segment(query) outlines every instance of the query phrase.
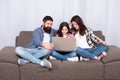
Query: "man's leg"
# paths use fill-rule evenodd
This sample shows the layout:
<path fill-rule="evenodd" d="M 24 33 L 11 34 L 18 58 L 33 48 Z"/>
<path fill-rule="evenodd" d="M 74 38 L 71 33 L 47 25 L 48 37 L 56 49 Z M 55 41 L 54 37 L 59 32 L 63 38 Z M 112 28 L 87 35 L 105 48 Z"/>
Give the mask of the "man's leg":
<path fill-rule="evenodd" d="M 21 47 L 17 47 L 15 50 L 16 54 L 23 58 L 24 59 L 25 59 L 32 62 L 33 63 L 40 64 L 41 60 L 37 58 L 32 55 L 36 50 L 37 49 L 29 49 Z M 34 52 L 31 52 L 32 51 Z"/>
<path fill-rule="evenodd" d="M 21 47 L 17 47 L 15 51 L 16 51 L 16 54 L 23 58 L 24 59 L 26 59 L 21 61 L 24 61 L 24 65 L 26 61 L 27 63 L 27 60 L 32 62 L 33 63 L 38 64 L 44 67 L 48 68 L 52 68 L 52 66 L 51 62 L 50 62 L 46 59 L 41 60 L 35 57 L 34 54 L 36 54 L 38 51 L 38 49 L 34 48 L 36 49 L 29 49 Z M 38 56 L 39 56 L 39 55 L 38 54 Z M 18 60 L 19 60 L 19 59 L 18 58 Z"/>
<path fill-rule="evenodd" d="M 42 58 L 46 58 L 53 52 L 50 50 L 48 50 L 42 47 L 38 48 L 37 47 L 36 53 L 32 55 L 35 57 L 39 59 L 40 58 L 41 59 Z"/>

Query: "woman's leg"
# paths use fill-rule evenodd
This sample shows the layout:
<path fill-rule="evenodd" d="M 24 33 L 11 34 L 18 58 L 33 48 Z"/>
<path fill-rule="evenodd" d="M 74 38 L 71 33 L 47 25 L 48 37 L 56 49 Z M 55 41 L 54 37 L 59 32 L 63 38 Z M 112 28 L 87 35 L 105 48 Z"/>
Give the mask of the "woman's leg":
<path fill-rule="evenodd" d="M 87 58 L 94 59 L 95 57 L 95 55 L 91 54 L 89 49 L 86 49 L 88 50 L 78 47 L 76 50 L 77 55 L 80 56 Z"/>
<path fill-rule="evenodd" d="M 102 52 L 106 52 L 108 50 L 108 46 L 102 45 L 104 44 L 100 44 L 95 48 L 93 49 L 92 54 L 97 55 L 95 56 L 99 56 Z"/>

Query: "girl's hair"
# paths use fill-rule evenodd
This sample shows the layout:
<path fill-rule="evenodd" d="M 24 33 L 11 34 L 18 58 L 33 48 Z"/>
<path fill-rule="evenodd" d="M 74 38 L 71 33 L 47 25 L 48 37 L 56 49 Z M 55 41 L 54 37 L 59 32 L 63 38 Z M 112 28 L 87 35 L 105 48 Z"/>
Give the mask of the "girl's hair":
<path fill-rule="evenodd" d="M 72 17 L 71 22 L 74 21 L 79 25 L 79 31 L 81 35 L 84 35 L 87 28 L 84 24 L 82 18 L 77 15 L 76 15 Z M 72 24 L 72 29 L 75 30 L 75 29 Z"/>
<path fill-rule="evenodd" d="M 71 32 L 70 31 L 69 24 L 66 22 L 62 22 L 60 25 L 58 30 L 56 34 L 60 37 L 63 37 L 62 30 L 64 26 L 67 27 L 68 31 L 67 34 Z"/>

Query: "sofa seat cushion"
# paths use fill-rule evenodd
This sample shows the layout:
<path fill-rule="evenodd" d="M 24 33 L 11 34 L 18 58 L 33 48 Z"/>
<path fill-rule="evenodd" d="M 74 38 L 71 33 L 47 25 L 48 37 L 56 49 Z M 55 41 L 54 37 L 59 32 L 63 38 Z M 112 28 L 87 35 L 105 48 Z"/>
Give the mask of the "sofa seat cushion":
<path fill-rule="evenodd" d="M 120 61 L 113 61 L 115 62 L 106 63 L 105 66 L 105 80 L 120 80 Z"/>
<path fill-rule="evenodd" d="M 4 62 L 0 62 L 0 80 L 20 80 L 19 77 L 19 66 L 16 64 L 8 63 Z"/>
<path fill-rule="evenodd" d="M 115 61 L 120 61 L 120 48 L 119 48 L 116 46 L 112 45 L 108 48 L 110 49 L 106 52 L 109 53 L 101 60 L 105 63 L 107 63 Z"/>
<path fill-rule="evenodd" d="M 17 62 L 19 57 L 15 54 L 15 47 L 9 46 L 7 46 L 3 48 L 0 52 L 0 62 L 5 62 L 17 64 L 19 62 Z"/>
<path fill-rule="evenodd" d="M 63 61 L 63 62 L 59 60 L 51 60 L 52 64 L 53 64 L 53 68 L 52 71 L 46 70 L 48 69 L 41 68 L 41 66 L 39 65 L 32 64 L 30 63 L 20 66 L 20 70 L 21 80 L 81 80 L 79 79 L 84 80 L 103 80 L 104 74 L 103 75 L 104 71 L 104 66 L 102 62 L 100 61 L 89 61 L 75 62 Z"/>

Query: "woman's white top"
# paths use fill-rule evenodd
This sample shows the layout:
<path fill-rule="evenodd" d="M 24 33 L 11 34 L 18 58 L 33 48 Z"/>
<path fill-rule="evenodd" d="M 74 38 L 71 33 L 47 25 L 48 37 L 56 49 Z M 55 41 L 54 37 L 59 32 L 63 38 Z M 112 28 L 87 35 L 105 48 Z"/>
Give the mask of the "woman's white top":
<path fill-rule="evenodd" d="M 76 45 L 77 47 L 86 48 L 91 48 L 88 44 L 87 42 L 86 35 L 81 36 L 78 32 L 77 34 L 75 34 L 76 41 Z"/>

